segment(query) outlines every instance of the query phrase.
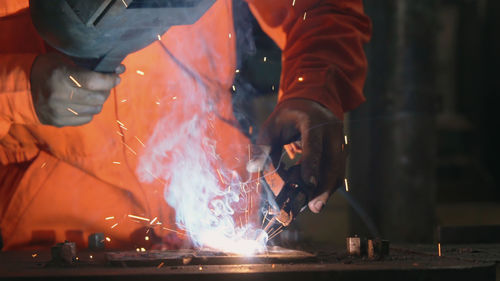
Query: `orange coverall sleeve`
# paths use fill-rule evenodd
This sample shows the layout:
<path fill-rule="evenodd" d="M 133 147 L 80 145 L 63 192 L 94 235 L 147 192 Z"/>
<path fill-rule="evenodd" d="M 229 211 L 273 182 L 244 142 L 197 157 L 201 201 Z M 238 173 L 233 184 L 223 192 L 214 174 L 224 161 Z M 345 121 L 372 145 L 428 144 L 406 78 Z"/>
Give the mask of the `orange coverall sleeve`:
<path fill-rule="evenodd" d="M 43 50 L 43 41 L 37 36 L 35 31 L 31 24 L 31 20 L 27 9 L 21 9 L 20 4 L 10 7 L 5 3 L 0 5 L 0 43 L 0 82 L 0 139 L 4 137 L 8 132 L 11 124 L 35 124 L 39 122 L 35 113 L 31 97 L 30 82 L 30 72 L 32 64 L 35 58 Z M 15 13 L 9 13 L 13 11 L 13 8 Z"/>
<path fill-rule="evenodd" d="M 282 71 L 279 102 L 294 98 L 304 98 L 316 101 L 328 108 L 338 117 L 343 119 L 343 113 L 355 108 L 365 100 L 362 92 L 366 74 L 367 64 L 363 48 L 364 44 L 368 42 L 371 34 L 371 20 L 364 14 L 362 0 L 248 0 L 251 9 L 264 30 L 278 45 L 283 51 Z"/>

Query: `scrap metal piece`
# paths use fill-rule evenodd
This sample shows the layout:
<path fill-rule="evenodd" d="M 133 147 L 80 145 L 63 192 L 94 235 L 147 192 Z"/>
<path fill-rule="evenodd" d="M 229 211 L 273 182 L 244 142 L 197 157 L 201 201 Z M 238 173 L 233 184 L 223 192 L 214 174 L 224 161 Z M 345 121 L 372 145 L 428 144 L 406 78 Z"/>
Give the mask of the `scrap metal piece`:
<path fill-rule="evenodd" d="M 348 255 L 357 256 L 361 256 L 362 252 L 361 251 L 361 238 L 359 237 L 347 237 L 346 239 L 347 249 L 347 253 Z"/>
<path fill-rule="evenodd" d="M 52 262 L 60 264 L 74 264 L 76 260 L 76 244 L 73 242 L 66 241 L 63 243 L 59 243 L 52 247 L 51 250 Z"/>
<path fill-rule="evenodd" d="M 93 233 L 89 235 L 88 240 L 88 248 L 91 250 L 102 250 L 105 248 L 105 244 L 104 242 L 105 238 L 104 237 L 104 233 Z"/>

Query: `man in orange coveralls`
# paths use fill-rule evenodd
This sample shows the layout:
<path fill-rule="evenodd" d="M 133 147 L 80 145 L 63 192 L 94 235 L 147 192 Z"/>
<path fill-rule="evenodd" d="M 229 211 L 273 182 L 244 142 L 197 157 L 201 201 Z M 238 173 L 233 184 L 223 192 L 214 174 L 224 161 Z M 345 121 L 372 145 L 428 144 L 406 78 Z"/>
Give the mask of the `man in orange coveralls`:
<path fill-rule="evenodd" d="M 235 73 L 236 49 L 231 0 L 219 0 L 193 25 L 172 27 L 160 38 L 171 54 L 166 53 L 158 41 L 128 56 L 123 62 L 115 74 L 101 74 L 75 66 L 64 56 L 49 50 L 32 25 L 26 0 L 0 1 L 0 227 L 5 250 L 49 246 L 65 240 L 75 241 L 81 247 L 86 247 L 86 238 L 90 233 L 101 232 L 111 238 L 106 247 L 116 248 L 145 247 L 156 241 L 146 241 L 137 220 L 126 220 L 127 213 L 163 222 L 165 228 L 175 228 L 174 211 L 166 203 L 162 195 L 164 186 L 160 181 L 142 183 L 135 174 L 140 156 L 145 153 L 156 123 L 165 113 L 179 111 L 178 120 L 189 114 L 181 111 L 183 98 L 189 96 L 181 84 L 189 83 L 208 88 L 207 93 L 217 93 L 216 117 L 212 118 L 213 137 L 218 143 L 216 151 L 228 165 L 234 165 L 234 151 L 227 151 L 231 143 L 247 143 L 246 138 L 226 121 L 233 120 L 230 90 Z M 260 144 L 286 144 L 293 135 L 301 132 L 304 152 L 302 178 L 316 187 L 318 196 L 308 204 L 312 212 L 319 212 L 334 189 L 335 183 L 342 178 L 344 159 L 340 151 L 343 141 L 342 124 L 343 114 L 363 102 L 362 88 L 367 67 L 362 45 L 368 41 L 371 30 L 370 20 L 363 14 L 362 0 L 248 0 L 251 11 L 263 29 L 283 51 L 283 64 L 278 106 L 261 131 Z M 187 76 L 175 59 L 201 75 L 204 82 L 201 86 Z M 165 135 L 178 135 L 173 124 Z M 155 232 L 158 237 L 166 235 L 168 231 L 163 228 Z M 197 54 L 187 56 L 186 48 Z M 69 76 L 78 80 L 77 84 Z"/>

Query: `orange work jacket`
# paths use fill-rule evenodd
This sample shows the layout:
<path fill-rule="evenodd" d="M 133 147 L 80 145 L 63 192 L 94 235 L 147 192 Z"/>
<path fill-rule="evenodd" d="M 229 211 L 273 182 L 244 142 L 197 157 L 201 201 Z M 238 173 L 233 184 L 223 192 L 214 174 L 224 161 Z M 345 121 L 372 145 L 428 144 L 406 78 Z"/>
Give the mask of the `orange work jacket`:
<path fill-rule="evenodd" d="M 164 238 L 175 226 L 174 212 L 163 199 L 164 185 L 161 181 L 142 181 L 137 175 L 139 159 L 146 153 L 157 123 L 167 113 L 178 112 L 162 133 L 167 137 L 184 133 L 175 126 L 197 109 L 184 102 L 192 94 L 186 90 L 186 82 L 195 92 L 200 86 L 214 101 L 217 114 L 208 116 L 212 129 L 210 137 L 217 142 L 216 151 L 229 167 L 244 166 L 236 159 L 247 150 L 227 149 L 233 144 L 245 145 L 248 141 L 237 129 L 230 125 L 235 119 L 232 112 L 230 91 L 235 73 L 236 54 L 231 0 L 219 0 L 193 25 L 171 27 L 160 39 L 173 56 L 168 55 L 157 41 L 123 60 L 127 70 L 122 76 L 122 83 L 114 89 L 100 112 L 88 125 L 59 128 L 40 124 L 33 107 L 29 79 L 31 66 L 36 56 L 47 52 L 46 46 L 35 30 L 30 19 L 27 0 L 0 1 L 0 164 L 0 227 L 5 249 L 14 249 L 47 246 L 66 240 L 75 241 L 81 247 L 85 247 L 88 234 L 104 231 L 109 248 L 149 247 L 154 239 L 145 240 L 142 230 L 154 218 L 163 224 L 154 234 Z M 370 20 L 363 14 L 362 0 L 299 0 L 295 1 L 287 0 L 249 0 L 250 8 L 262 28 L 283 51 L 281 84 L 279 92 L 279 101 L 294 98 L 304 98 L 314 100 L 324 105 L 339 117 L 363 102 L 362 88 L 367 67 L 362 45 L 368 41 L 371 31 Z M 186 74 L 186 67 L 200 76 L 203 83 Z M 129 214 L 149 218 L 149 222 L 129 218 Z M 168 154 L 160 161 L 170 161 Z"/>

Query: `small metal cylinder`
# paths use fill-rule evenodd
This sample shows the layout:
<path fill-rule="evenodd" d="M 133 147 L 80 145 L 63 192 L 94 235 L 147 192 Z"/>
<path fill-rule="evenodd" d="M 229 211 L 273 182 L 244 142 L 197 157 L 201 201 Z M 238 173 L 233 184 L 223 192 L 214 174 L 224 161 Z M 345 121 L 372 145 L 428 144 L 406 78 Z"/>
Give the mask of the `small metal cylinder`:
<path fill-rule="evenodd" d="M 347 253 L 348 255 L 357 256 L 361 256 L 361 238 L 359 237 L 347 237 L 346 239 L 347 249 Z"/>

